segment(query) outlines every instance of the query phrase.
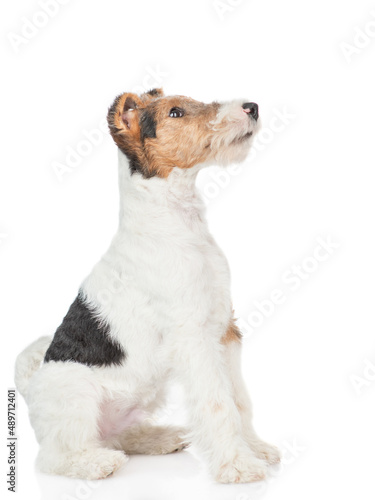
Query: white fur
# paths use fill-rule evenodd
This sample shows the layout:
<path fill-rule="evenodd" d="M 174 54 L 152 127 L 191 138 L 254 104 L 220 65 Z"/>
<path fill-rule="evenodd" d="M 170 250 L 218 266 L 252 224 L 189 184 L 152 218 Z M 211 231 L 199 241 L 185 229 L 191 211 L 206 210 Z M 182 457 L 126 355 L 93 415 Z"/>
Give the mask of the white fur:
<path fill-rule="evenodd" d="M 212 141 L 211 147 L 215 153 L 215 161 L 220 165 L 225 166 L 231 163 L 244 161 L 248 153 L 254 137 L 261 127 L 260 118 L 256 121 L 249 119 L 248 114 L 243 111 L 241 103 L 245 101 L 235 100 L 221 105 L 215 119 L 210 124 L 216 133 Z M 250 132 L 253 134 L 251 138 L 241 142 L 237 141 L 245 134 Z"/>
<path fill-rule="evenodd" d="M 186 438 L 198 446 L 217 480 L 224 482 L 250 481 L 264 478 L 266 469 L 263 459 L 273 462 L 278 460 L 278 451 L 257 439 L 251 425 L 251 404 L 240 373 L 240 344 L 235 342 L 225 345 L 221 341 L 232 315 L 229 270 L 227 260 L 209 232 L 204 214 L 204 206 L 195 186 L 195 178 L 202 165 L 183 170 L 175 168 L 167 179 L 157 178 L 145 179 L 138 175 L 131 176 L 127 158 L 119 151 L 120 217 L 118 230 L 108 250 L 82 284 L 84 295 L 111 327 L 111 335 L 126 351 L 126 359 L 122 366 L 90 367 L 72 362 L 49 362 L 38 368 L 50 341 L 44 338 L 35 343 L 18 357 L 16 372 L 17 386 L 28 402 L 31 421 L 40 445 L 38 464 L 43 471 L 90 479 L 106 477 L 126 462 L 125 452 L 166 453 L 184 447 Z M 142 422 L 165 402 L 165 387 L 169 380 L 176 380 L 184 384 L 190 415 L 188 429 L 159 429 L 155 432 Z M 232 139 L 256 127 L 235 102 L 221 108 L 214 126 L 218 129 L 217 149 L 224 140 L 223 133 Z M 233 162 L 250 149 L 249 140 L 230 155 Z M 226 165 L 228 156 L 221 161 Z"/>

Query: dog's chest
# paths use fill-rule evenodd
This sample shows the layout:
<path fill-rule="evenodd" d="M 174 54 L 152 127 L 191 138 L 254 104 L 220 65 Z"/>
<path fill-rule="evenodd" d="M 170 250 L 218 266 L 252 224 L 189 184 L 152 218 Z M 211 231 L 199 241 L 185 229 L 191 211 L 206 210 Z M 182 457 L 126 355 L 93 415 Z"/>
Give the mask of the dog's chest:
<path fill-rule="evenodd" d="M 101 296 L 103 291 L 110 290 L 109 299 L 103 306 L 104 313 L 111 317 L 120 329 L 126 317 L 126 323 L 137 316 L 137 323 L 152 323 L 154 329 L 165 330 L 166 325 L 181 324 L 189 318 L 195 318 L 196 322 L 205 323 L 208 317 L 215 318 L 215 322 L 225 322 L 231 310 L 230 285 L 230 274 L 227 261 L 223 253 L 209 232 L 199 199 L 184 198 L 180 200 L 173 198 L 168 206 L 164 204 L 163 208 L 156 206 L 137 204 L 128 214 L 127 223 L 120 229 L 107 253 L 93 271 L 85 285 L 93 298 Z"/>
<path fill-rule="evenodd" d="M 181 209 L 176 220 L 169 225 L 170 238 L 160 238 L 158 251 L 154 253 L 158 259 L 150 275 L 155 291 L 163 296 L 168 298 L 175 307 L 182 307 L 186 310 L 190 308 L 195 311 L 204 305 L 206 311 L 210 311 L 215 304 L 219 304 L 226 309 L 230 308 L 230 273 L 227 260 L 223 253 L 208 230 L 207 223 L 199 211 L 191 207 Z"/>

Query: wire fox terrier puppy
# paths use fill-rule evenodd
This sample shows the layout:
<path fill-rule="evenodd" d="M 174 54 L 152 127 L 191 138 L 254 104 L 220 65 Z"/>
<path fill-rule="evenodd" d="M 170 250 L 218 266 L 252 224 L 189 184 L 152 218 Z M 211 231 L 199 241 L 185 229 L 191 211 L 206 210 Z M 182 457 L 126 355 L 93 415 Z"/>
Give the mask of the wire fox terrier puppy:
<path fill-rule="evenodd" d="M 53 337 L 41 337 L 17 357 L 15 378 L 18 389 L 28 403 L 30 419 L 40 446 L 37 462 L 40 471 L 79 478 L 98 479 L 110 475 L 127 461 L 127 455 L 136 453 L 155 454 L 169 453 L 182 449 L 191 442 L 200 450 L 216 480 L 222 482 L 250 482 L 265 478 L 267 463 L 277 463 L 280 458 L 278 450 L 258 438 L 253 428 L 251 404 L 240 370 L 241 334 L 234 321 L 231 301 L 229 268 L 225 257 L 209 232 L 204 214 L 204 206 L 195 186 L 195 179 L 200 169 L 213 164 L 225 166 L 245 159 L 259 125 L 257 104 L 242 101 L 203 103 L 181 96 L 164 96 L 162 89 L 154 89 L 140 96 L 127 92 L 116 98 L 108 113 L 110 132 L 119 149 L 120 217 L 118 230 L 108 250 L 81 285 L 78 295 Z M 172 380 L 182 383 L 185 389 L 189 418 L 187 428 L 152 425 L 148 417 L 165 404 L 166 386 Z"/>

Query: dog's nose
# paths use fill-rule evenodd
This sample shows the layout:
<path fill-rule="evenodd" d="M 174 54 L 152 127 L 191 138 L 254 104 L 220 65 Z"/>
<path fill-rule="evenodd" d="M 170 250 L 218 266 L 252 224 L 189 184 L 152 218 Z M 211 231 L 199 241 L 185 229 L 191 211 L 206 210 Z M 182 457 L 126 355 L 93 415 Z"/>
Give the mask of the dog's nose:
<path fill-rule="evenodd" d="M 245 112 L 249 114 L 253 118 L 256 120 L 258 119 L 259 115 L 259 109 L 257 104 L 252 102 L 248 103 L 244 103 L 242 106 Z"/>

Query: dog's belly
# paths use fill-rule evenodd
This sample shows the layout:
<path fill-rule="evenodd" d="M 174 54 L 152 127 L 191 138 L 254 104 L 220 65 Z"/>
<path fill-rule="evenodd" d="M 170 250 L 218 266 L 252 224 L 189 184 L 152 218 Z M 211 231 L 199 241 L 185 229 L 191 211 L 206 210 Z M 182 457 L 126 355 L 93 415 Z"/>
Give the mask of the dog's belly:
<path fill-rule="evenodd" d="M 98 423 L 99 427 L 100 437 L 104 440 L 120 434 L 127 428 L 141 422 L 148 414 L 138 406 L 129 406 L 125 400 L 117 399 L 119 400 L 105 400 L 102 402 L 100 407 L 101 411 L 101 416 Z"/>

